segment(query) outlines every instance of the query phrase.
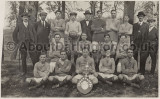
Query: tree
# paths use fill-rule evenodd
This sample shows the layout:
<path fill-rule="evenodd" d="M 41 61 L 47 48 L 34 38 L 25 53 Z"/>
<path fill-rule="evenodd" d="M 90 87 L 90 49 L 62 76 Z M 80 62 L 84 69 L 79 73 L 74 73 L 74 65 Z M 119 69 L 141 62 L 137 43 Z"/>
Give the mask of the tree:
<path fill-rule="evenodd" d="M 89 2 L 91 7 L 91 12 L 94 17 L 95 15 L 95 11 L 96 13 L 95 8 L 96 10 L 97 1 L 91 1 Z"/>
<path fill-rule="evenodd" d="M 65 19 L 65 1 L 62 1 L 62 18 Z"/>
<path fill-rule="evenodd" d="M 130 20 L 129 19 L 129 23 L 133 24 L 134 17 L 134 13 L 135 1 L 124 1 L 124 15 L 128 15 Z"/>
<path fill-rule="evenodd" d="M 100 1 L 100 10 L 102 13 L 103 5 L 103 1 Z"/>

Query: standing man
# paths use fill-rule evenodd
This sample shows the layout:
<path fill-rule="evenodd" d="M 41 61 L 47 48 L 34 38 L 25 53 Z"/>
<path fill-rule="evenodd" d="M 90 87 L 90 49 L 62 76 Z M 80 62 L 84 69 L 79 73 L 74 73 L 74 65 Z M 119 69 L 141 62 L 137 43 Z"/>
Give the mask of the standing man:
<path fill-rule="evenodd" d="M 144 53 L 144 51 L 142 51 L 142 46 L 144 46 L 147 40 L 148 35 L 149 31 L 149 25 L 145 22 L 143 22 L 145 16 L 144 12 L 139 12 L 137 16 L 139 20 L 140 21 L 134 24 L 133 25 L 133 31 L 132 35 L 133 33 L 133 37 L 132 39 L 134 44 L 136 48 L 134 51 L 134 57 L 138 62 L 138 50 L 140 54 L 140 74 L 141 72 L 144 76 L 145 72 L 145 64 L 146 62 L 144 58 L 143 59 Z"/>
<path fill-rule="evenodd" d="M 33 68 L 36 62 L 37 62 L 35 50 L 35 42 L 37 41 L 36 39 L 37 35 L 36 37 L 36 32 L 34 28 L 34 25 L 29 22 L 29 17 L 28 13 L 23 13 L 21 16 L 23 21 L 20 23 L 18 23 L 13 33 L 13 41 L 17 44 L 21 46 L 19 48 L 22 60 L 22 69 L 23 73 L 22 74 L 23 76 L 26 75 L 27 71 L 27 65 L 26 63 L 27 53 L 28 51 L 31 58 L 33 64 Z"/>
<path fill-rule="evenodd" d="M 155 27 L 155 19 L 151 18 L 147 20 L 149 24 L 149 33 L 147 38 L 147 42 L 149 46 L 150 45 L 154 48 L 150 49 L 146 50 L 148 51 L 143 52 L 143 57 L 142 55 L 144 63 L 146 62 L 148 56 L 150 55 L 152 60 L 151 67 L 151 72 L 150 70 L 151 75 L 154 75 L 155 70 L 157 61 L 157 57 L 158 45 L 158 31 Z"/>
<path fill-rule="evenodd" d="M 99 9 L 97 12 L 97 16 L 99 16 L 94 20 L 93 21 L 93 22 L 91 26 L 91 31 L 92 29 L 93 33 L 92 41 L 101 42 L 105 41 L 102 39 L 104 36 L 105 28 L 106 24 L 104 20 L 102 18 L 102 13 Z"/>
<path fill-rule="evenodd" d="M 49 48 L 49 38 L 48 38 L 50 31 L 50 24 L 45 21 L 47 14 L 46 12 L 41 12 L 40 14 L 41 20 L 35 23 L 35 28 L 37 35 L 37 45 L 38 51 L 37 52 L 37 57 L 39 57 L 41 52 L 44 51 L 42 52 L 47 52 Z M 40 48 L 38 48 L 38 47 L 42 47 Z"/>
<path fill-rule="evenodd" d="M 81 26 L 80 22 L 78 22 L 76 21 L 77 13 L 73 12 L 71 12 L 70 15 L 70 21 L 66 23 L 66 26 L 65 33 L 68 37 L 70 41 L 71 47 L 72 48 L 71 51 L 72 52 L 71 55 L 71 62 L 74 63 L 75 63 L 75 61 L 77 58 L 77 53 L 73 53 L 77 51 L 77 43 L 79 40 L 81 33 L 82 33 Z"/>
<path fill-rule="evenodd" d="M 64 36 L 65 26 L 65 21 L 66 20 L 62 19 L 62 15 L 61 17 L 62 13 L 60 10 L 57 10 L 55 13 L 56 17 L 51 23 L 51 35 L 55 35 L 54 34 L 58 32 L 58 34 L 59 32 L 61 36 L 61 40 L 64 44 L 64 40 L 65 34 Z M 51 36 L 51 37 L 52 37 L 53 36 Z"/>
<path fill-rule="evenodd" d="M 107 19 L 106 24 L 106 30 L 110 36 L 112 41 L 118 42 L 118 33 L 120 22 L 116 17 L 117 13 L 116 10 L 111 10 L 111 18 L 109 19 Z"/>
<path fill-rule="evenodd" d="M 91 27 L 92 23 L 91 16 L 92 12 L 91 14 L 89 10 L 86 10 L 84 14 L 85 15 L 85 19 L 80 22 L 81 24 L 82 29 L 82 33 L 85 33 L 87 36 L 87 40 L 92 41 L 92 34 Z"/>

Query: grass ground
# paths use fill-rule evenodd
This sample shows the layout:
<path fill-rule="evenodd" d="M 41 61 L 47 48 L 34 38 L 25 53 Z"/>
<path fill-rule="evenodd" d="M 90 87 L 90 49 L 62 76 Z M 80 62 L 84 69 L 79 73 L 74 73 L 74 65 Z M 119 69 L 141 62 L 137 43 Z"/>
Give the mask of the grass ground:
<path fill-rule="evenodd" d="M 138 89 L 128 86 L 125 87 L 121 85 L 123 84 L 118 83 L 114 83 L 114 85 L 112 86 L 107 85 L 100 82 L 89 94 L 85 95 L 82 94 L 78 92 L 76 88 L 72 87 L 70 87 L 67 85 L 64 86 L 56 89 L 51 89 L 50 86 L 44 89 L 40 88 L 30 91 L 27 86 L 24 85 L 23 78 L 18 74 L 20 74 L 18 60 L 11 61 L 10 58 L 10 56 L 11 52 L 6 50 L 4 47 L 4 54 L 5 58 L 4 59 L 4 63 L 2 63 L 1 70 L 1 96 L 4 97 L 158 97 L 158 77 L 157 70 L 155 76 L 151 78 L 148 73 L 146 73 L 145 78 L 146 79 L 142 82 L 141 87 L 142 88 Z M 12 34 L 8 33 L 12 31 L 7 31 L 4 36 L 4 41 L 5 45 L 8 41 L 11 41 L 11 35 Z M 33 76 L 32 72 L 32 68 L 30 60 L 28 60 L 28 72 L 27 76 L 29 77 Z M 149 63 L 151 62 L 147 62 L 147 70 L 149 70 Z"/>

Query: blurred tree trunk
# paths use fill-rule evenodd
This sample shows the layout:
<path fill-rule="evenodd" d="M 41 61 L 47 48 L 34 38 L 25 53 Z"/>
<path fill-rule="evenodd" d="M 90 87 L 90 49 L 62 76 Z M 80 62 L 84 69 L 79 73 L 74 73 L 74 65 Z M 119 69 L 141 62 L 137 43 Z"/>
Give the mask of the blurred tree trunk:
<path fill-rule="evenodd" d="M 30 14 L 30 19 L 34 24 L 37 20 L 38 8 L 38 1 L 29 1 L 29 5 L 27 5 L 29 16 Z"/>
<path fill-rule="evenodd" d="M 57 1 L 58 5 L 58 10 L 61 10 L 61 2 L 59 1 Z"/>
<path fill-rule="evenodd" d="M 134 18 L 134 13 L 135 1 L 124 1 L 124 15 L 128 15 L 130 20 L 129 21 L 130 24 L 133 24 L 134 20 L 133 22 Z"/>
<path fill-rule="evenodd" d="M 65 1 L 62 1 L 62 18 L 65 19 Z"/>
<path fill-rule="evenodd" d="M 100 1 L 100 11 L 102 12 L 103 5 L 103 1 Z"/>
<path fill-rule="evenodd" d="M 95 16 L 95 12 L 97 11 L 95 11 L 96 5 L 96 1 L 90 1 L 91 11 L 92 15 Z"/>
<path fill-rule="evenodd" d="M 22 20 L 21 16 L 25 11 L 26 13 L 25 6 L 26 5 L 25 1 L 20 1 L 19 4 L 19 14 L 17 19 L 17 23 L 22 22 Z"/>
<path fill-rule="evenodd" d="M 158 28 L 158 31 L 159 31 L 159 1 L 157 1 L 157 28 Z M 159 33 L 159 32 L 158 33 Z"/>

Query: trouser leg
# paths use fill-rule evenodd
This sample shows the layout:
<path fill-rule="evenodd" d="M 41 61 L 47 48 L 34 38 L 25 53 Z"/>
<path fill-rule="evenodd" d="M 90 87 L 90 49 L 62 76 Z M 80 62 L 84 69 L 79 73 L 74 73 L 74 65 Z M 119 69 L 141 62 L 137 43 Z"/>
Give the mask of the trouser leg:
<path fill-rule="evenodd" d="M 157 53 L 155 52 L 150 52 L 151 60 L 152 58 L 151 69 L 151 73 L 154 74 L 156 66 L 157 58 Z"/>
<path fill-rule="evenodd" d="M 145 72 L 145 67 L 147 58 L 149 54 L 148 52 L 141 52 L 140 57 L 140 74 L 141 72 L 144 76 Z"/>
<path fill-rule="evenodd" d="M 27 63 L 26 65 L 27 52 L 26 50 L 21 50 L 20 53 L 21 53 L 22 65 L 22 72 L 26 74 L 27 72 Z"/>

